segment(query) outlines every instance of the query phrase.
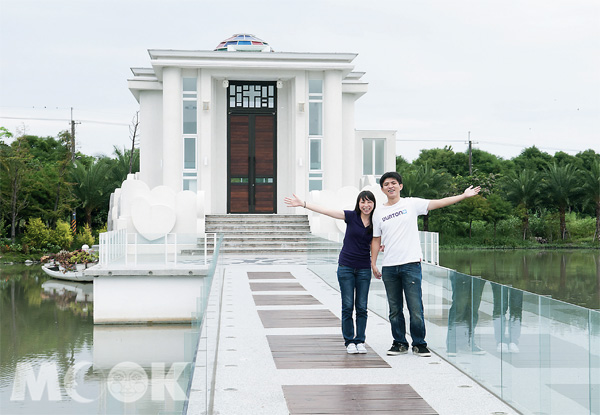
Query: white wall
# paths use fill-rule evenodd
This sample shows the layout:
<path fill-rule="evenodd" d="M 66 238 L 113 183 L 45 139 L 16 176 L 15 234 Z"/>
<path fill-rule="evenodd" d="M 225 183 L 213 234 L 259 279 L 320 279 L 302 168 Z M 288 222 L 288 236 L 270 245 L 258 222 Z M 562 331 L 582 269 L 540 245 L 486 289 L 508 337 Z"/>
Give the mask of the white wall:
<path fill-rule="evenodd" d="M 197 300 L 209 287 L 204 285 L 206 276 L 197 275 L 175 276 L 171 275 L 163 276 L 151 275 L 124 276 L 99 276 L 94 279 L 94 323 L 141 323 L 154 322 L 158 323 L 177 322 L 191 322 L 193 313 L 197 312 Z"/>

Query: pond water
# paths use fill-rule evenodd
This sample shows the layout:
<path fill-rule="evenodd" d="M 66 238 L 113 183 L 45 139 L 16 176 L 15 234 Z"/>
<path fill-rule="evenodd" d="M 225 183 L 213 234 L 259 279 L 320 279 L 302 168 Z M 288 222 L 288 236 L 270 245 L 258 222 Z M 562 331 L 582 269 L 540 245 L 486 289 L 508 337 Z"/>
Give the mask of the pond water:
<path fill-rule="evenodd" d="M 156 325 L 102 326 L 93 324 L 93 283 L 75 283 L 50 279 L 42 272 L 39 265 L 0 265 L 0 414 L 180 414 L 185 404 L 185 394 L 191 374 L 190 367 L 197 342 L 197 328 L 191 325 Z"/>
<path fill-rule="evenodd" d="M 537 294 L 544 295 L 573 304 L 592 309 L 600 309 L 600 250 L 440 250 L 440 265 L 470 275 L 479 276 L 485 279 L 507 285 Z"/>

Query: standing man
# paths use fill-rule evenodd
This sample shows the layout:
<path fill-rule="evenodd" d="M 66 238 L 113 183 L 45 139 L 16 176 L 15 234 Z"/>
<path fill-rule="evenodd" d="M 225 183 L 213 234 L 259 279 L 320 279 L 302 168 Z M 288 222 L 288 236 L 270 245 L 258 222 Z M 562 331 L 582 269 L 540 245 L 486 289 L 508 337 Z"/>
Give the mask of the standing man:
<path fill-rule="evenodd" d="M 406 299 L 410 317 L 410 334 L 412 338 L 413 354 L 424 357 L 432 356 L 425 340 L 425 328 L 421 284 L 422 280 L 421 265 L 422 255 L 418 231 L 417 219 L 419 215 L 426 215 L 428 211 L 448 206 L 478 194 L 481 187 L 468 187 L 463 194 L 434 200 L 415 198 L 400 198 L 400 192 L 403 186 L 401 176 L 396 172 L 387 172 L 380 178 L 380 186 L 389 201 L 374 211 L 373 219 L 373 239 L 371 245 L 371 267 L 376 278 L 383 278 L 389 306 L 389 318 L 394 342 L 386 354 L 391 355 L 405 354 L 408 350 L 405 320 L 403 312 L 403 292 Z M 382 244 L 385 249 L 382 270 L 380 274 L 376 264 L 378 253 Z"/>

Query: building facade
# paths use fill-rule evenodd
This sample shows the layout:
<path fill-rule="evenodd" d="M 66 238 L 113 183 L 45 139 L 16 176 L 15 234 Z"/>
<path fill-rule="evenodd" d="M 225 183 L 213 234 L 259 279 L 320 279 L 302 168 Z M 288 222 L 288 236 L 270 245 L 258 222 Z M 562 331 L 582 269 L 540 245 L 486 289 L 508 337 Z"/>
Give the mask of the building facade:
<path fill-rule="evenodd" d="M 149 50 L 151 68 L 132 68 L 133 76 L 127 83 L 139 104 L 141 133 L 139 179 L 151 188 L 166 186 L 175 192 L 190 191 L 202 194 L 202 209 L 205 214 L 246 213 L 284 213 L 292 211 L 283 204 L 283 197 L 293 193 L 306 198 L 312 191 L 335 192 L 341 188 L 361 189 L 378 178 L 384 171 L 395 170 L 395 131 L 356 131 L 354 121 L 355 101 L 367 92 L 367 85 L 362 79 L 363 73 L 354 71 L 353 61 L 357 55 L 350 53 L 300 53 L 274 52 L 268 44 L 252 35 L 239 34 L 220 43 L 213 51 Z"/>

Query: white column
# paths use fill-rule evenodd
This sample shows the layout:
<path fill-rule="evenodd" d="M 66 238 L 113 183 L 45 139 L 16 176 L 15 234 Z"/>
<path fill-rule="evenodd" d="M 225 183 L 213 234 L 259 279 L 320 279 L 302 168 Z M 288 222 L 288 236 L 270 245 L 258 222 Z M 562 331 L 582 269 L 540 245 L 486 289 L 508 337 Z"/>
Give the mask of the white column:
<path fill-rule="evenodd" d="M 290 102 L 290 117 L 292 118 L 293 132 L 293 156 L 290 162 L 290 168 L 289 170 L 292 175 L 290 178 L 291 188 L 301 196 L 306 198 L 308 194 L 309 154 L 308 117 L 308 102 L 307 81 L 306 72 L 301 72 L 296 75 L 293 82 L 293 91 Z M 303 104 L 303 111 L 299 111 L 298 105 Z"/>
<path fill-rule="evenodd" d="M 219 161 L 211 157 L 212 145 L 212 138 L 217 135 L 212 133 L 212 121 L 217 111 L 217 100 L 213 93 L 213 83 L 211 74 L 206 71 L 198 69 L 198 106 L 199 110 L 198 143 L 198 190 L 204 191 L 205 199 L 205 213 L 209 215 L 212 211 L 212 190 L 211 181 L 214 168 Z M 208 109 L 204 109 L 204 102 L 208 103 Z M 226 89 L 219 85 L 223 93 Z"/>
<path fill-rule="evenodd" d="M 163 172 L 163 185 L 170 187 L 177 192 L 182 190 L 182 160 L 183 156 L 182 119 L 182 85 L 181 72 L 180 68 L 174 68 L 168 67 L 163 69 L 163 144 L 162 148 Z"/>
<path fill-rule="evenodd" d="M 163 178 L 161 165 L 162 161 L 162 136 L 163 132 L 162 117 L 162 91 L 140 91 L 140 107 L 139 118 L 140 126 L 144 124 L 144 130 L 142 144 L 139 148 L 140 152 L 140 171 L 139 178 L 147 184 L 151 188 L 161 185 Z M 137 140 L 141 139 L 138 136 Z"/>
<path fill-rule="evenodd" d="M 356 138 L 355 127 L 354 110 L 355 96 L 351 94 L 344 94 L 343 99 L 343 139 L 342 137 L 344 153 L 342 170 L 343 178 L 343 186 L 348 186 L 359 187 L 359 181 L 362 174 L 362 161 L 358 155 L 362 153 L 362 141 L 357 142 Z M 358 163 L 353 160 L 359 159 Z"/>
<path fill-rule="evenodd" d="M 323 149 L 324 190 L 330 190 L 335 191 L 343 186 L 343 172 L 342 168 L 343 164 L 343 150 L 342 133 L 343 129 L 342 120 L 342 77 L 340 71 L 325 71 L 324 78 L 323 139 Z"/>

